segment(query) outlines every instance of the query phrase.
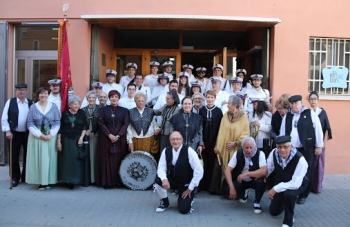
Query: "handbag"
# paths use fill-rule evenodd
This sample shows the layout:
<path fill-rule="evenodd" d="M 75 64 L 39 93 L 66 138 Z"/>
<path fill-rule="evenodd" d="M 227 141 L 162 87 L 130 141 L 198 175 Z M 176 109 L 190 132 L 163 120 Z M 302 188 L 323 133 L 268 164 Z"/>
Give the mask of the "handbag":
<path fill-rule="evenodd" d="M 118 140 L 116 143 L 112 143 L 110 146 L 110 152 L 109 150 L 110 154 L 115 154 L 119 152 L 120 146 L 118 144 Z"/>
<path fill-rule="evenodd" d="M 251 122 L 249 126 L 250 130 L 250 136 L 255 139 L 257 135 L 259 130 L 259 126 L 257 126 L 253 123 L 255 122 Z"/>
<path fill-rule="evenodd" d="M 87 152 L 84 151 L 83 147 L 78 147 L 78 153 L 77 158 L 81 160 L 83 160 L 87 158 Z"/>

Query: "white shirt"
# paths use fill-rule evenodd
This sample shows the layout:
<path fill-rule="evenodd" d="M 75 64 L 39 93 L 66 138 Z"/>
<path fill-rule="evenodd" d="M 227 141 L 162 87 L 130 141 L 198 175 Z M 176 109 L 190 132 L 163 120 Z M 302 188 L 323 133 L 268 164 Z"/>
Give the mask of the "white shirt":
<path fill-rule="evenodd" d="M 160 95 L 169 91 L 169 87 L 167 83 L 165 86 L 159 85 L 155 87 L 154 88 L 152 91 L 151 98 L 153 106 L 154 105 L 156 104 L 157 100 L 157 99 Z"/>
<path fill-rule="evenodd" d="M 267 165 L 265 156 L 264 152 L 258 150 L 257 152 L 260 152 L 259 157 L 259 167 L 265 166 Z M 228 164 L 231 168 L 235 168 L 237 164 L 237 152 L 235 152 L 232 157 Z M 244 173 L 249 172 L 249 159 L 244 156 L 245 161 L 245 165 L 241 173 Z M 247 182 L 252 180 L 253 179 L 248 176 L 244 178 L 242 180 Z"/>
<path fill-rule="evenodd" d="M 124 90 L 122 86 L 119 84 L 113 82 L 111 85 L 107 83 L 102 85 L 102 91 L 106 93 L 107 95 L 107 99 L 108 97 L 108 95 L 111 90 L 117 90 L 120 94 L 121 95 L 122 95 Z M 108 98 L 106 104 L 106 105 L 110 105 L 110 102 Z"/>
<path fill-rule="evenodd" d="M 323 135 L 322 126 L 319 118 L 314 111 L 311 110 L 311 121 L 312 121 L 315 132 L 315 137 L 316 141 L 315 143 L 315 147 L 319 147 L 319 148 L 324 146 L 323 141 Z M 293 146 L 294 147 L 298 148 L 303 147 L 303 146 L 300 140 L 297 127 L 294 127 L 294 123 L 298 121 L 300 117 L 300 113 L 298 113 L 293 115 L 292 124 L 292 130 L 290 135 L 291 137 L 291 142 Z M 285 114 L 282 120 L 281 126 L 280 129 L 280 135 L 278 136 L 283 136 L 285 135 L 286 123 L 286 118 L 287 114 Z"/>
<path fill-rule="evenodd" d="M 154 135 L 154 131 L 159 128 L 156 123 L 154 119 L 153 119 L 149 128 L 146 134 L 144 136 L 143 129 L 141 129 L 141 132 L 139 136 L 136 131 L 132 125 L 131 122 L 129 125 L 127 129 L 127 140 L 128 144 L 134 143 L 132 141 L 132 139 L 133 137 L 138 138 L 146 138 L 150 137 Z M 141 115 L 142 116 L 144 109 L 141 110 L 137 109 L 138 111 Z"/>
<path fill-rule="evenodd" d="M 289 189 L 290 190 L 295 190 L 299 188 L 302 185 L 303 179 L 307 171 L 308 165 L 304 157 L 300 157 L 300 158 L 293 175 L 291 180 L 288 182 L 282 182 L 278 184 L 273 187 L 276 192 L 278 193 L 283 192 Z M 270 175 L 274 170 L 275 169 L 273 157 L 277 151 L 277 149 L 274 149 L 269 155 L 267 161 L 268 175 Z M 287 166 L 286 161 L 287 160 L 282 158 L 283 164 L 285 166 Z"/>
<path fill-rule="evenodd" d="M 272 113 L 268 111 L 265 111 L 261 119 L 257 116 L 257 113 L 253 118 L 253 112 L 249 112 L 248 116 L 249 118 L 249 123 L 256 121 L 258 121 L 260 125 L 258 133 L 255 139 L 257 146 L 257 148 L 263 148 L 263 139 L 266 138 L 270 139 L 270 132 L 272 127 L 271 126 Z"/>
<path fill-rule="evenodd" d="M 192 190 L 199 185 L 199 183 L 203 176 L 203 168 L 198 157 L 198 154 L 190 147 L 188 147 L 188 157 L 189 163 L 191 167 L 193 170 L 193 177 L 188 187 L 188 189 Z M 165 150 L 167 149 L 164 149 L 161 154 L 160 160 L 159 161 L 157 173 L 158 177 L 162 180 L 167 179 L 167 173 L 166 175 L 167 169 L 166 157 Z M 175 151 L 173 147 L 172 150 L 172 156 L 173 154 L 172 164 L 175 166 L 179 156 L 182 146 L 177 150 L 179 151 Z"/>
<path fill-rule="evenodd" d="M 49 111 L 50 111 L 53 104 L 54 103 L 48 102 L 45 108 L 45 111 L 42 111 L 42 109 L 38 102 L 34 104 L 38 110 L 38 111 L 44 115 Z M 37 127 L 33 126 L 32 126 L 28 128 L 31 134 L 36 137 L 39 138 L 42 134 L 42 132 Z M 53 125 L 51 129 L 50 130 L 50 135 L 55 136 L 58 132 L 60 128 L 60 126 L 58 125 L 54 126 Z"/>
<path fill-rule="evenodd" d="M 60 112 L 61 112 L 61 105 L 62 101 L 61 98 L 60 93 L 56 95 L 56 96 L 51 93 L 50 94 L 48 98 L 48 101 L 53 103 L 56 104 Z"/>
<path fill-rule="evenodd" d="M 266 89 L 262 89 L 261 87 L 258 89 L 257 90 L 253 87 L 251 88 L 246 90 L 247 97 L 251 99 L 258 99 L 262 101 L 265 101 L 268 105 L 269 107 L 270 103 L 270 92 Z M 248 111 L 251 112 L 253 111 L 253 105 L 252 103 L 251 105 L 249 100 L 248 107 Z"/>
<path fill-rule="evenodd" d="M 150 87 L 142 85 L 140 87 L 136 87 L 136 91 L 135 94 L 141 92 L 145 94 L 146 96 L 146 103 L 148 103 L 151 99 L 151 92 Z M 126 97 L 128 96 L 127 89 L 128 88 L 125 88 L 123 93 L 122 96 L 122 97 Z"/>
<path fill-rule="evenodd" d="M 222 105 L 222 104 L 224 101 L 227 102 L 229 101 L 229 96 L 228 92 L 220 90 L 216 95 L 216 99 L 214 103 L 217 107 L 221 109 L 224 115 L 226 113 L 228 109 L 227 104 Z"/>
<path fill-rule="evenodd" d="M 230 86 L 229 81 L 224 78 L 223 78 L 220 76 L 212 76 L 209 80 L 207 84 L 207 86 L 206 91 L 211 90 L 213 90 L 212 85 L 211 79 L 213 78 L 215 79 L 219 79 L 221 82 L 221 90 L 224 90 L 229 93 L 230 91 Z M 226 87 L 225 85 L 226 83 Z"/>
<path fill-rule="evenodd" d="M 208 78 L 203 78 L 203 81 L 200 81 L 198 78 L 194 79 L 197 80 L 199 85 L 201 86 L 202 95 L 203 94 L 205 94 L 207 90 L 208 82 L 209 82 Z"/>
<path fill-rule="evenodd" d="M 123 88 L 124 90 L 130 82 L 134 79 L 134 75 L 131 79 L 128 75 L 124 75 L 126 76 L 122 76 L 119 82 L 119 83 Z"/>
<path fill-rule="evenodd" d="M 170 73 L 168 73 L 164 72 L 164 73 L 169 79 L 169 81 L 173 80 L 173 75 Z"/>
<path fill-rule="evenodd" d="M 157 85 L 158 87 L 158 75 L 148 74 L 150 75 L 145 76 L 143 83 L 144 84 L 148 84 L 148 86 L 152 89 L 156 87 Z"/>
<path fill-rule="evenodd" d="M 18 125 L 16 129 L 15 127 L 15 131 L 21 132 L 25 132 L 27 131 L 27 127 L 26 123 L 27 117 L 29 112 L 28 101 L 26 98 L 23 103 L 17 97 L 17 103 L 19 112 L 18 113 Z M 2 131 L 4 132 L 12 130 L 10 128 L 10 126 L 8 120 L 8 113 L 10 102 L 11 99 L 7 100 L 7 101 L 3 110 L 1 122 L 2 124 Z"/>
<path fill-rule="evenodd" d="M 118 105 L 125 108 L 129 109 L 129 110 L 135 107 L 136 107 L 136 103 L 134 99 L 134 97 L 130 98 L 128 97 L 124 97 L 120 99 Z"/>

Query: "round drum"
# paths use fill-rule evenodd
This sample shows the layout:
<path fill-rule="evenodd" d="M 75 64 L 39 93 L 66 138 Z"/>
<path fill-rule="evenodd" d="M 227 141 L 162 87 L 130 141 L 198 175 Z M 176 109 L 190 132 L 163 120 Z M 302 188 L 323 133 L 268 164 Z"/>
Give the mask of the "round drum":
<path fill-rule="evenodd" d="M 157 171 L 157 167 L 156 162 L 152 155 L 145 151 L 135 151 L 127 155 L 122 161 L 120 166 L 119 173 L 122 183 L 129 188 L 135 190 L 143 190 L 151 186 L 154 182 L 156 177 Z"/>

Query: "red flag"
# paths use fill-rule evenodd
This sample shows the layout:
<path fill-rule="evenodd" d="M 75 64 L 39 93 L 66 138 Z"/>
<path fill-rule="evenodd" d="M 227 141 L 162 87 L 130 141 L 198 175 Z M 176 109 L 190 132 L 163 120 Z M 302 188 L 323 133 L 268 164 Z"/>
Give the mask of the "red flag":
<path fill-rule="evenodd" d="M 69 91 L 72 91 L 72 85 L 71 76 L 70 63 L 69 50 L 68 46 L 67 25 L 67 21 L 64 21 L 63 25 L 62 40 L 62 47 L 61 62 L 60 69 L 61 83 L 61 87 L 60 91 L 62 103 L 61 106 L 61 112 L 68 109 L 68 99 Z"/>

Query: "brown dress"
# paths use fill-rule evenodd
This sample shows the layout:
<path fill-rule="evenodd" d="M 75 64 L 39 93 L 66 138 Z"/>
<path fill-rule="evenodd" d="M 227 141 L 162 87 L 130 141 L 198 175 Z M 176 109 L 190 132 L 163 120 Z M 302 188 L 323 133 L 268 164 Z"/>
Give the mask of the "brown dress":
<path fill-rule="evenodd" d="M 129 113 L 128 109 L 118 106 L 106 106 L 101 108 L 100 113 L 98 118 L 99 130 L 100 128 L 98 142 L 97 159 L 98 167 L 96 173 L 96 183 L 104 187 L 119 186 L 121 185 L 119 174 L 118 175 L 120 164 L 127 152 L 126 132 L 129 124 Z M 118 135 L 120 136 L 117 142 L 118 149 L 117 153 L 110 154 L 111 142 L 108 136 L 109 134 Z"/>

